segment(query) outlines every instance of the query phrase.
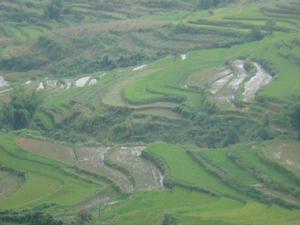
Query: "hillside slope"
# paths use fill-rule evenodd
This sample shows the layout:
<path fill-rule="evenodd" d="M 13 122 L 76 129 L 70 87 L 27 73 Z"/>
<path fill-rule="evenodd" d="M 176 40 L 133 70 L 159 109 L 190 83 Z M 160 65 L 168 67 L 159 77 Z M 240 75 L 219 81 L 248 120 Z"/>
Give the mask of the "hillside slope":
<path fill-rule="evenodd" d="M 300 223 L 299 129 L 300 61 L 300 4 L 296 1 L 254 1 L 138 0 L 113 1 L 85 0 L 14 1 L 2 0 L 0 4 L 0 211 L 0 223 L 6 225 L 24 224 L 55 225 L 69 224 L 154 225 L 238 225 L 242 224 L 261 225 L 296 225 Z"/>

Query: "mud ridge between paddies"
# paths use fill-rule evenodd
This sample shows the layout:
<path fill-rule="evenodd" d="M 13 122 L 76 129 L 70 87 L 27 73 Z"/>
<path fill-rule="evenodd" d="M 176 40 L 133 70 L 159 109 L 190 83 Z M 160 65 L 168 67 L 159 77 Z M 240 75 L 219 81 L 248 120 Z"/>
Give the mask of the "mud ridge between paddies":
<path fill-rule="evenodd" d="M 159 28 L 169 24 L 169 23 L 161 21 L 155 21 L 157 20 L 151 21 L 129 20 L 127 20 L 123 21 L 117 21 L 100 24 L 96 24 L 80 26 L 76 26 L 68 28 L 62 28 L 54 30 L 49 34 L 52 35 L 57 36 L 55 35 L 67 36 L 71 35 L 84 33 L 85 34 L 89 34 L 100 32 L 115 31 L 141 30 L 139 29 L 144 30 L 152 28 Z"/>
<path fill-rule="evenodd" d="M 141 152 L 146 148 L 143 146 L 122 146 L 118 147 L 102 146 L 77 146 L 40 140 L 29 138 L 18 138 L 17 143 L 23 150 L 42 156 L 59 161 L 72 166 L 77 166 L 81 168 L 100 175 L 105 176 L 114 181 L 121 188 L 124 193 L 132 193 L 134 189 L 155 189 L 163 187 L 161 179 L 162 175 L 155 165 L 148 161 L 141 158 Z M 112 160 L 113 163 L 116 163 L 117 167 L 124 168 L 129 171 L 130 175 L 132 174 L 133 178 L 137 185 L 135 185 L 128 175 L 121 170 L 110 165 L 106 160 Z"/>

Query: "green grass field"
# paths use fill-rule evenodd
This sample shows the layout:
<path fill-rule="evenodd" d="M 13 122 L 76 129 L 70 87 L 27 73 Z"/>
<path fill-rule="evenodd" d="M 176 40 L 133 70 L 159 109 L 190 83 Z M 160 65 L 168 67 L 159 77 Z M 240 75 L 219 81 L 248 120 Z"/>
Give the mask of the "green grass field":
<path fill-rule="evenodd" d="M 226 197 L 213 197 L 203 193 L 179 188 L 175 188 L 167 191 L 142 192 L 134 194 L 130 200 L 122 201 L 106 209 L 103 213 L 101 217 L 105 221 L 109 221 L 113 224 L 140 224 L 141 222 L 145 224 L 160 224 L 164 214 L 170 214 L 181 224 L 212 224 L 216 225 L 233 224 L 258 224 L 297 224 L 299 220 L 299 215 L 298 210 L 291 210 L 285 209 L 276 205 L 271 206 L 258 203 L 254 200 L 247 199 L 244 204 Z M 169 145 L 161 143 L 150 145 L 147 151 L 152 154 L 160 158 L 167 166 L 168 175 L 171 176 L 179 182 L 208 187 L 212 190 L 217 190 L 223 193 L 234 193 L 231 189 L 226 186 L 214 176 L 204 171 L 200 166 L 190 159 L 188 155 L 184 150 L 186 148 L 173 145 Z M 225 150 L 201 150 L 197 153 L 214 160 L 220 166 L 234 172 L 233 176 L 244 176 L 244 179 L 239 179 L 247 185 L 252 185 L 255 179 L 249 174 L 231 164 L 229 159 L 224 156 Z"/>
<path fill-rule="evenodd" d="M 103 187 L 72 177 L 64 173 L 59 163 L 50 161 L 46 159 L 24 152 L 16 145 L 14 136 L 9 134 L 1 134 L 1 165 L 12 167 L 14 169 L 24 171 L 26 174 L 26 180 L 24 184 L 15 194 L 6 199 L 1 200 L 0 207 L 3 209 L 13 209 L 36 206 L 43 203 L 55 204 L 60 207 L 62 206 L 66 207 L 78 203 L 93 194 L 98 190 L 103 188 Z"/>
<path fill-rule="evenodd" d="M 0 225 L 27 225 L 31 223 L 17 220 L 17 216 L 41 212 L 50 214 L 65 224 L 138 225 L 300 225 L 300 155 L 296 129 L 284 113 L 285 105 L 292 95 L 300 95 L 300 3 L 290 0 L 247 1 L 242 0 L 202 10 L 197 0 L 91 1 L 86 0 L 62 1 L 63 8 L 55 15 L 47 15 L 51 1 L 25 0 L 2 0 L 0 4 L 0 211 Z M 25 113 L 25 119 L 31 118 L 22 130 L 14 130 L 16 126 L 11 121 L 20 119 L 23 112 L 19 102 L 12 108 L 4 108 L 11 98 L 11 90 L 22 85 L 26 91 L 36 90 L 43 100 L 32 117 Z M 272 81 L 258 89 L 252 102 L 243 101 L 244 85 L 258 74 L 250 74 L 245 65 L 246 76 L 237 87 L 230 87 L 231 82 L 243 75 L 236 60 L 252 64 L 258 63 L 272 77 Z M 79 212 L 86 211 L 93 216 L 89 223 L 77 222 Z M 212 92 L 213 85 L 231 74 L 231 78 L 225 82 L 217 94 Z M 76 86 L 76 81 L 86 77 L 97 82 L 83 87 Z M 44 83 L 46 88 L 37 88 Z"/>
<path fill-rule="evenodd" d="M 239 194 L 225 185 L 213 176 L 208 173 L 190 158 L 181 146 L 160 144 L 155 144 L 149 147 L 149 152 L 161 157 L 168 167 L 169 171 L 171 177 L 173 177 L 180 182 L 205 188 L 216 192 L 234 196 Z"/>

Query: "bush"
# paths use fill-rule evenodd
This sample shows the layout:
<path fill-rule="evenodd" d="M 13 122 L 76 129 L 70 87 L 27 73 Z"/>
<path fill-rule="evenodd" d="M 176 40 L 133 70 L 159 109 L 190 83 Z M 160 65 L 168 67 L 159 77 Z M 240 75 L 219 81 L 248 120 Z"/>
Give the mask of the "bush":
<path fill-rule="evenodd" d="M 284 114 L 288 119 L 292 127 L 293 127 L 297 130 L 298 134 L 298 138 L 300 141 L 300 96 L 292 96 L 290 100 L 286 105 L 285 109 L 283 112 Z"/>
<path fill-rule="evenodd" d="M 11 101 L 4 104 L 2 110 L 1 108 L 2 119 L 1 123 L 7 127 L 14 129 L 21 129 L 29 127 L 31 121 L 39 107 L 42 102 L 41 96 L 34 91 L 31 93 L 26 93 L 23 87 L 18 87 L 13 90 L 11 97 Z"/>
<path fill-rule="evenodd" d="M 46 63 L 46 59 L 40 58 L 42 57 L 37 57 L 33 55 L 28 55 L 26 56 L 14 57 L 3 59 L 0 60 L 0 66 L 2 70 L 7 70 L 21 72 L 33 70 L 38 69 L 43 65 Z"/>
<path fill-rule="evenodd" d="M 44 54 L 51 60 L 58 60 L 62 58 L 66 52 L 66 50 L 64 46 L 63 46 L 59 43 L 47 37 L 40 37 L 37 42 L 36 47 L 43 51 Z"/>
<path fill-rule="evenodd" d="M 93 217 L 91 213 L 86 210 L 83 210 L 79 212 L 76 219 L 75 224 L 79 225 L 83 225 L 90 222 L 91 221 Z"/>
<path fill-rule="evenodd" d="M 222 4 L 226 4 L 234 1 L 232 0 L 199 0 L 198 7 L 198 8 L 206 10 L 205 9 L 213 8 L 211 7 L 216 7 Z"/>
<path fill-rule="evenodd" d="M 248 38 L 251 40 L 258 41 L 264 38 L 264 35 L 261 30 L 257 29 L 252 29 L 252 30 L 249 34 Z"/>
<path fill-rule="evenodd" d="M 63 1 L 64 0 L 52 0 L 44 9 L 44 16 L 49 19 L 52 20 L 59 20 L 63 11 L 63 6 L 64 8 Z"/>

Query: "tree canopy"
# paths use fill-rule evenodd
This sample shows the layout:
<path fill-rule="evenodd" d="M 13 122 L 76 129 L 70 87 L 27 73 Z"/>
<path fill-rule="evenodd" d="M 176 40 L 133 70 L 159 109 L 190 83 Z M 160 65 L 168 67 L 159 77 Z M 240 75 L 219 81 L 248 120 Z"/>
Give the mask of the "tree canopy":
<path fill-rule="evenodd" d="M 1 121 L 2 119 L 1 125 L 13 129 L 20 129 L 27 128 L 30 124 L 37 110 L 42 102 L 41 94 L 40 95 L 34 91 L 30 93 L 26 92 L 23 87 L 14 88 L 10 97 L 11 100 L 7 103 L 5 103 L 1 109 Z"/>
<path fill-rule="evenodd" d="M 199 0 L 198 7 L 201 9 L 208 9 L 210 8 L 219 6 L 220 4 L 229 3 L 227 2 L 232 2 L 232 0 Z"/>
<path fill-rule="evenodd" d="M 53 20 L 59 20 L 60 17 L 63 11 L 63 0 L 52 0 L 44 9 L 44 13 L 47 18 Z"/>
<path fill-rule="evenodd" d="M 286 107 L 286 113 L 289 119 L 289 121 L 292 127 L 296 129 L 298 133 L 298 138 L 300 141 L 300 96 L 294 96 L 289 102 Z"/>

